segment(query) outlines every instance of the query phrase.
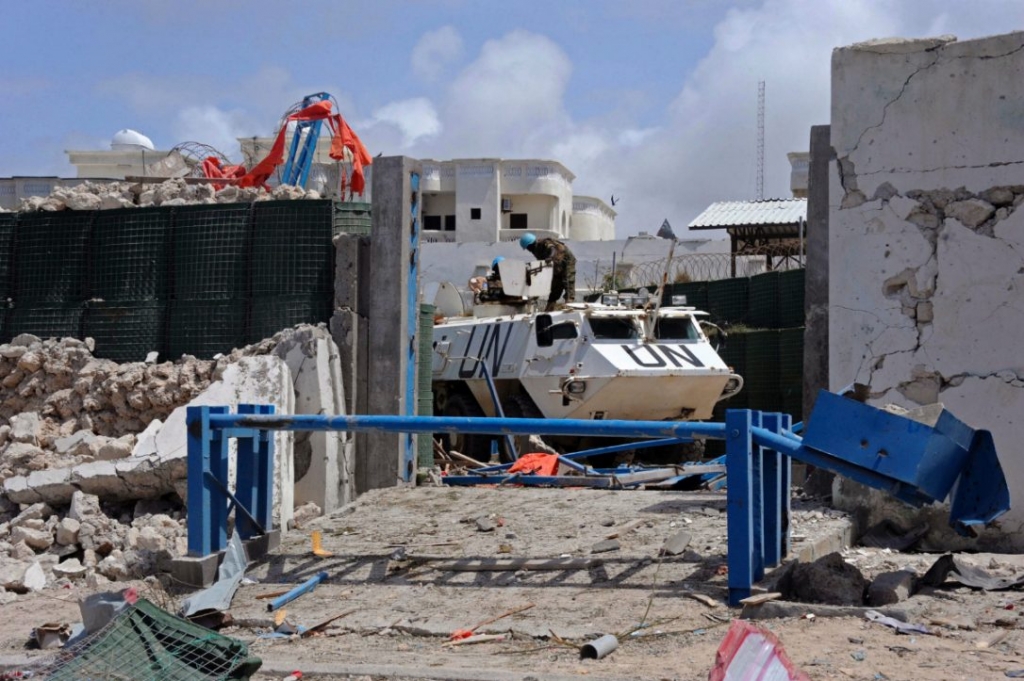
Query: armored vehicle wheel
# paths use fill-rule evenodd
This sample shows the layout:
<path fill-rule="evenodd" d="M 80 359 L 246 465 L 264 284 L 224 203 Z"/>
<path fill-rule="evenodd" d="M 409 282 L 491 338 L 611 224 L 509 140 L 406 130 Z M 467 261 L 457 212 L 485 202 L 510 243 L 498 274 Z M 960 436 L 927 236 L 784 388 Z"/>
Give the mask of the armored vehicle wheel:
<path fill-rule="evenodd" d="M 442 444 L 446 450 L 454 450 L 480 461 L 487 462 L 490 457 L 490 442 L 493 436 L 480 434 L 446 433 L 442 435 Z M 484 413 L 472 397 L 463 393 L 457 393 L 448 395 L 442 414 L 443 416 L 460 417 L 483 417 Z"/>

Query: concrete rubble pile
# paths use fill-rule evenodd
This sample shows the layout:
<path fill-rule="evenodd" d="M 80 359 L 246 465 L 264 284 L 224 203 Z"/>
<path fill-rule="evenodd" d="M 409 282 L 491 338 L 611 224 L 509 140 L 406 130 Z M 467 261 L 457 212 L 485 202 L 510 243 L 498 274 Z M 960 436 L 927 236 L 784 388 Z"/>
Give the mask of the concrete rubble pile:
<path fill-rule="evenodd" d="M 185 407 L 191 404 L 271 403 L 282 413 L 293 413 L 297 394 L 292 380 L 316 365 L 316 347 L 330 334 L 323 328 L 306 325 L 284 330 L 271 338 L 209 361 L 186 355 L 174 361 L 118 363 L 92 356 L 93 339 L 42 339 L 25 333 L 0 346 L 0 581 L 0 604 L 14 595 L 71 579 L 88 579 L 91 587 L 112 580 L 136 578 L 166 570 L 171 559 L 187 554 L 184 501 L 187 491 Z M 286 480 L 291 480 L 291 439 L 281 432 L 278 453 L 279 478 L 275 482 L 275 499 L 283 525 L 292 519 L 292 500 Z M 310 503 L 295 509 L 296 519 L 319 515 L 320 508 Z"/>
<path fill-rule="evenodd" d="M 48 197 L 35 196 L 22 199 L 17 212 L 51 212 L 67 210 L 103 210 L 123 208 L 209 204 L 244 203 L 257 201 L 280 200 L 321 199 L 320 192 L 287 185 L 279 186 L 270 191 L 257 187 L 246 187 L 228 186 L 218 190 L 211 184 L 189 184 L 183 179 L 177 178 L 158 183 L 137 183 L 122 181 L 103 182 L 87 181 L 73 187 L 56 187 Z"/>

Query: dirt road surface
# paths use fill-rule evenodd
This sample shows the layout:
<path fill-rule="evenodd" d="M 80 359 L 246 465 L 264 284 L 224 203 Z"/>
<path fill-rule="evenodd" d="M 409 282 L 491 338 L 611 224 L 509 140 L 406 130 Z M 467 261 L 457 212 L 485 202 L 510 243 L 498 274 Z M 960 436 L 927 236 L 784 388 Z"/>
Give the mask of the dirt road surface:
<path fill-rule="evenodd" d="M 571 679 L 706 679 L 729 621 L 742 611 L 727 607 L 725 496 L 721 493 L 420 487 L 376 490 L 337 512 L 286 534 L 279 551 L 246 572 L 255 583 L 242 586 L 230 607 L 236 624 L 221 632 L 246 641 L 264 661 L 258 680 L 280 679 L 299 669 L 309 678 L 377 680 L 382 679 L 548 680 Z M 1024 599 L 1018 591 L 987 593 L 952 585 L 922 592 L 895 606 L 909 621 L 928 624 L 937 635 L 902 635 L 862 617 L 805 617 L 814 607 L 795 605 L 788 616 L 756 622 L 776 633 L 792 660 L 813 679 L 1005 679 L 1007 671 L 1024 669 L 1021 653 Z M 24 647 L 30 628 L 46 620 L 78 621 L 76 600 L 89 590 L 80 587 L 23 596 L 0 608 L 0 660 L 35 654 Z M 850 521 L 838 512 L 793 502 L 794 550 L 809 560 L 841 547 L 850 532 Z M 322 571 L 329 576 L 315 591 L 284 606 L 288 623 L 310 627 L 340 614 L 315 637 L 259 638 L 275 626 L 264 595 L 288 589 Z M 921 575 L 937 556 L 853 547 L 842 553 L 868 576 L 904 567 Z M 461 646 L 446 645 L 452 632 L 531 604 L 528 608 L 474 630 L 505 638 Z M 580 660 L 577 646 L 608 632 L 620 636 L 620 647 L 602 660 Z M 1005 575 L 1024 570 L 1024 560 L 1013 556 L 976 556 L 979 565 Z M 152 583 L 139 585 L 159 604 L 171 610 L 187 593 L 172 587 L 168 595 Z M 677 555 L 658 555 L 667 539 L 681 532 L 691 535 L 687 549 Z M 320 529 L 328 556 L 313 556 L 309 532 Z M 555 570 L 527 569 L 545 561 L 562 561 Z M 712 606 L 694 598 L 694 593 L 715 599 Z"/>

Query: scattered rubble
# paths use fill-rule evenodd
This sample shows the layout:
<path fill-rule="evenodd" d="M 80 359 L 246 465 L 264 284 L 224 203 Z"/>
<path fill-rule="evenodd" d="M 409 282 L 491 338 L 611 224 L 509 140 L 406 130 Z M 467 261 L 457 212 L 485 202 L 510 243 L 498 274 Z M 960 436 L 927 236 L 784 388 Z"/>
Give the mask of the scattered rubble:
<path fill-rule="evenodd" d="M 257 187 L 239 187 L 230 185 L 217 190 L 214 185 L 205 183 L 191 184 L 180 178 L 175 178 L 159 183 L 140 183 L 121 181 L 104 182 L 87 181 L 73 187 L 57 187 L 46 197 L 34 196 L 23 199 L 18 207 L 17 212 L 51 212 L 67 210 L 105 210 L 123 208 L 204 204 L 247 203 L 256 201 L 281 200 L 321 199 L 319 191 L 285 185 L 279 186 L 270 191 Z"/>
<path fill-rule="evenodd" d="M 184 356 L 175 361 L 118 363 L 93 357 L 91 339 L 41 339 L 24 333 L 0 348 L 0 564 L 5 564 L 0 586 L 15 593 L 60 581 L 79 580 L 91 587 L 164 571 L 172 559 L 187 554 L 184 496 L 186 491 L 184 407 L 190 403 L 221 404 L 243 401 L 275 404 L 280 412 L 292 413 L 296 395 L 308 381 L 292 380 L 317 364 L 305 361 L 329 332 L 320 327 L 299 326 L 211 361 Z M 290 520 L 291 497 L 283 478 L 292 478 L 290 437 L 278 434 L 279 477 L 275 481 L 276 504 L 284 524 Z M 301 526 L 323 513 L 320 505 L 307 503 L 297 507 L 294 523 Z M 26 582 L 25 573 L 35 563 L 40 565 Z"/>

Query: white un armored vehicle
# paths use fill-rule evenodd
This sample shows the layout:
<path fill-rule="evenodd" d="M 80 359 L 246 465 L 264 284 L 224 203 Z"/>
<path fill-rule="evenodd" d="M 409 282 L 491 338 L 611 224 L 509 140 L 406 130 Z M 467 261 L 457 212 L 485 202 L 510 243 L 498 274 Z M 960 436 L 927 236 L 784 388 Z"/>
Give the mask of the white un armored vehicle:
<path fill-rule="evenodd" d="M 474 304 L 471 316 L 448 316 L 434 325 L 432 376 L 436 416 L 496 416 L 496 408 L 486 381 L 489 373 L 506 416 L 587 419 L 697 420 L 710 418 L 716 403 L 739 392 L 744 381 L 726 366 L 701 328 L 700 319 L 707 314 L 688 307 L 637 307 L 638 300 L 616 295 L 604 296 L 602 303 L 574 303 L 552 312 L 537 312 L 537 301 L 546 302 L 551 280 L 551 268 L 543 262 L 528 263 L 506 259 L 501 264 L 501 291 L 477 293 L 476 300 L 492 300 Z M 452 436 L 450 447 L 479 459 L 488 458 L 492 436 Z M 551 442 L 561 449 L 609 443 L 604 437 L 596 442 Z"/>

